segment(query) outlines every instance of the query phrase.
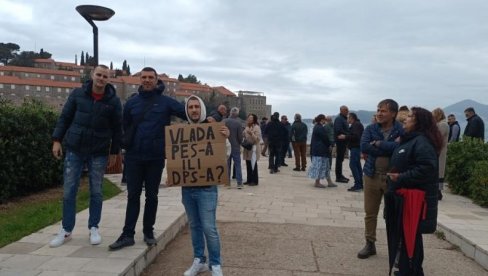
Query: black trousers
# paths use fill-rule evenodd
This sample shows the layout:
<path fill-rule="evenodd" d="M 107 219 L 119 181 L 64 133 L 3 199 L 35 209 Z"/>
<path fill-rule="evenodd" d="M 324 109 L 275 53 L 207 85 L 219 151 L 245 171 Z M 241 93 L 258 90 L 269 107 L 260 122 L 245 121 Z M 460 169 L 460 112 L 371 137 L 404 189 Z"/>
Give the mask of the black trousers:
<path fill-rule="evenodd" d="M 269 169 L 276 170 L 277 170 L 280 165 L 280 158 L 282 146 L 281 143 L 269 143 L 269 152 L 270 150 L 269 159 Z"/>
<path fill-rule="evenodd" d="M 343 177 L 344 177 L 342 173 L 342 164 L 344 160 L 345 154 L 347 147 L 347 143 L 345 142 L 336 142 L 336 165 L 335 169 L 336 179 Z"/>
<path fill-rule="evenodd" d="M 417 233 L 415 240 L 415 247 L 413 256 L 411 261 L 409 260 L 405 245 L 405 241 L 402 237 L 402 242 L 399 261 L 398 266 L 399 264 L 399 269 L 400 275 L 405 276 L 423 276 L 424 274 L 422 266 L 423 261 L 424 257 L 423 243 L 422 234 Z"/>
<path fill-rule="evenodd" d="M 152 234 L 155 222 L 158 203 L 158 195 L 162 172 L 164 167 L 164 160 L 137 161 L 135 160 L 125 159 L 127 183 L 128 198 L 126 210 L 125 224 L 123 230 L 123 235 L 130 237 L 135 236 L 135 228 L 138 218 L 140 210 L 140 198 L 142 191 L 143 183 L 145 188 L 145 202 L 143 220 L 143 233 L 148 234 Z"/>
<path fill-rule="evenodd" d="M 252 161 L 248 160 L 246 160 L 247 179 L 248 184 L 249 183 L 253 183 L 258 184 L 258 169 L 257 160 L 254 165 L 254 169 L 252 169 Z"/>

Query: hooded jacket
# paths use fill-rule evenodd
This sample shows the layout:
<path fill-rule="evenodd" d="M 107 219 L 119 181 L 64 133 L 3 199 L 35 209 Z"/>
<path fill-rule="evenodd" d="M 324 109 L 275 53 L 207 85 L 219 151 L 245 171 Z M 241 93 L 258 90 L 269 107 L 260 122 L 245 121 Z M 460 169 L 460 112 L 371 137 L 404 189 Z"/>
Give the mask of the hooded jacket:
<path fill-rule="evenodd" d="M 308 128 L 306 124 L 302 122 L 301 115 L 297 114 L 296 113 L 295 118 L 295 119 L 291 127 L 291 131 L 290 136 L 292 142 L 296 142 L 301 143 L 307 142 Z"/>
<path fill-rule="evenodd" d="M 81 88 L 77 88 L 73 90 L 63 108 L 52 135 L 52 139 L 58 141 L 63 141 L 68 150 L 80 154 L 86 154 L 94 156 L 104 156 L 110 154 L 118 154 L 120 150 L 121 130 L 121 117 L 122 109 L 120 99 L 117 97 L 115 89 L 111 84 L 106 84 L 104 94 L 101 100 L 95 102 L 92 96 L 92 89 L 93 81 L 89 80 Z"/>
<path fill-rule="evenodd" d="M 187 119 L 184 105 L 174 99 L 161 94 L 165 88 L 162 81 L 159 79 L 156 88 L 151 91 L 143 91 L 142 87 L 139 87 L 137 95 L 129 99 L 126 103 L 123 114 L 123 126 L 125 130 L 137 119 L 141 117 L 147 104 L 151 103 L 152 107 L 145 113 L 144 118 L 137 126 L 132 145 L 126 150 L 126 158 L 138 160 L 159 160 L 165 158 L 165 126 L 170 125 L 171 120 L 171 116 L 176 116 L 184 120 Z"/>

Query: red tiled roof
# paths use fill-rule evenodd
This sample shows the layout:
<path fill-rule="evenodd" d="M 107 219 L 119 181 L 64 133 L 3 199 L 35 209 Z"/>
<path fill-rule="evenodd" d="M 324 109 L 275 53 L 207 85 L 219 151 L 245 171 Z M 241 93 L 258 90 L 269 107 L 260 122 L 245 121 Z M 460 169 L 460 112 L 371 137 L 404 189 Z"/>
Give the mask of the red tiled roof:
<path fill-rule="evenodd" d="M 60 65 L 70 67 L 80 68 L 84 68 L 84 66 L 78 65 L 74 63 L 64 62 L 59 62 L 54 60 L 50 58 L 48 59 L 34 59 L 34 62 L 37 63 L 55 63 L 56 65 Z"/>
<path fill-rule="evenodd" d="M 229 90 L 223 86 L 219 86 L 217 87 L 213 87 L 213 89 L 217 91 L 219 93 L 225 96 L 228 96 L 237 97 L 237 95 Z"/>
<path fill-rule="evenodd" d="M 56 75 L 69 76 L 73 76 L 80 77 L 80 73 L 78 72 L 63 70 L 57 70 L 38 68 L 30 67 L 10 66 L 0 66 L 0 71 L 5 71 L 10 72 L 8 71 L 17 72 L 31 73 L 46 74 Z"/>
<path fill-rule="evenodd" d="M 122 81 L 123 82 L 129 84 L 140 85 L 140 79 L 139 77 L 127 76 L 118 76 L 117 79 L 121 79 Z"/>
<path fill-rule="evenodd" d="M 0 83 L 5 84 L 27 85 L 36 86 L 54 87 L 67 88 L 72 88 L 81 87 L 82 84 L 77 82 L 67 82 L 55 81 L 47 79 L 31 78 L 20 78 L 12 76 L 0 76 Z"/>
<path fill-rule="evenodd" d="M 37 59 L 34 59 L 34 62 L 39 63 L 52 63 L 56 62 L 54 60 L 50 58 L 46 59 L 42 59 L 41 58 Z"/>
<path fill-rule="evenodd" d="M 176 91 L 175 94 L 175 96 L 189 96 L 193 95 L 192 93 L 181 91 Z"/>
<path fill-rule="evenodd" d="M 211 86 L 198 84 L 181 82 L 180 81 L 179 90 L 188 90 L 204 92 L 212 92 Z"/>

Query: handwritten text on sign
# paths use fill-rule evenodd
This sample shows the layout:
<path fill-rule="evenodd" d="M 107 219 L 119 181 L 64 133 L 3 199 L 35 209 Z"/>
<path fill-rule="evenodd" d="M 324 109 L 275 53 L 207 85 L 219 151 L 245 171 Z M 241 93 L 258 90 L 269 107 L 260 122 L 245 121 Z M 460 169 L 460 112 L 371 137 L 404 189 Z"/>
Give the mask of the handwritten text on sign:
<path fill-rule="evenodd" d="M 187 186 L 201 186 L 223 184 L 229 184 L 227 168 L 225 138 L 220 132 L 220 128 L 225 124 L 221 123 L 211 123 L 207 124 L 179 124 L 165 127 L 168 185 Z"/>

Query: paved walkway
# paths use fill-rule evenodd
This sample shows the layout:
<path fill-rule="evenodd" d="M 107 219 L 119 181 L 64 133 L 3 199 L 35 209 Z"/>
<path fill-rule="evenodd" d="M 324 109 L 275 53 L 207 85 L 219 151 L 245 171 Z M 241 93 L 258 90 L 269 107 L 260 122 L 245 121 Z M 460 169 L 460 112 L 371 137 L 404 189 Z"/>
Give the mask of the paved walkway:
<path fill-rule="evenodd" d="M 139 275 L 180 231 L 186 225 L 186 218 L 180 200 L 181 196 L 179 188 L 160 188 L 158 216 L 155 229 L 159 241 L 156 247 L 148 248 L 142 240 L 141 222 L 138 223 L 135 246 L 114 252 L 108 251 L 107 246 L 119 236 L 124 220 L 126 201 L 126 192 L 105 202 L 100 230 L 103 238 L 102 244 L 98 246 L 89 246 L 87 224 L 88 210 L 78 213 L 76 227 L 71 241 L 58 248 L 49 248 L 48 243 L 59 230 L 59 223 L 45 228 L 18 241 L 0 249 L 0 275 L 91 275 Z M 292 172 L 292 166 L 282 168 L 280 173 L 271 175 L 266 171 L 267 159 L 263 158 L 259 163 L 260 185 L 256 187 L 246 187 L 242 190 L 221 188 L 217 219 L 221 222 L 271 223 L 285 227 L 289 224 L 303 228 L 324 227 L 338 227 L 361 234 L 363 230 L 363 194 L 345 191 L 350 185 L 340 184 L 338 188 L 318 189 L 312 187 L 313 181 L 307 178 L 305 172 Z M 488 270 L 488 210 L 472 204 L 470 200 L 462 197 L 446 193 L 439 207 L 439 229 L 451 243 L 458 246 L 469 257 L 473 259 L 483 267 Z M 353 255 L 363 244 L 350 244 Z M 120 175 L 112 175 L 108 177 L 116 183 L 120 183 Z M 380 214 L 378 227 L 382 232 L 385 226 Z M 486 270 L 478 269 L 479 275 L 488 275 Z M 426 264 L 438 261 L 433 258 L 426 260 Z M 286 159 L 289 164 L 293 164 L 293 159 Z"/>

